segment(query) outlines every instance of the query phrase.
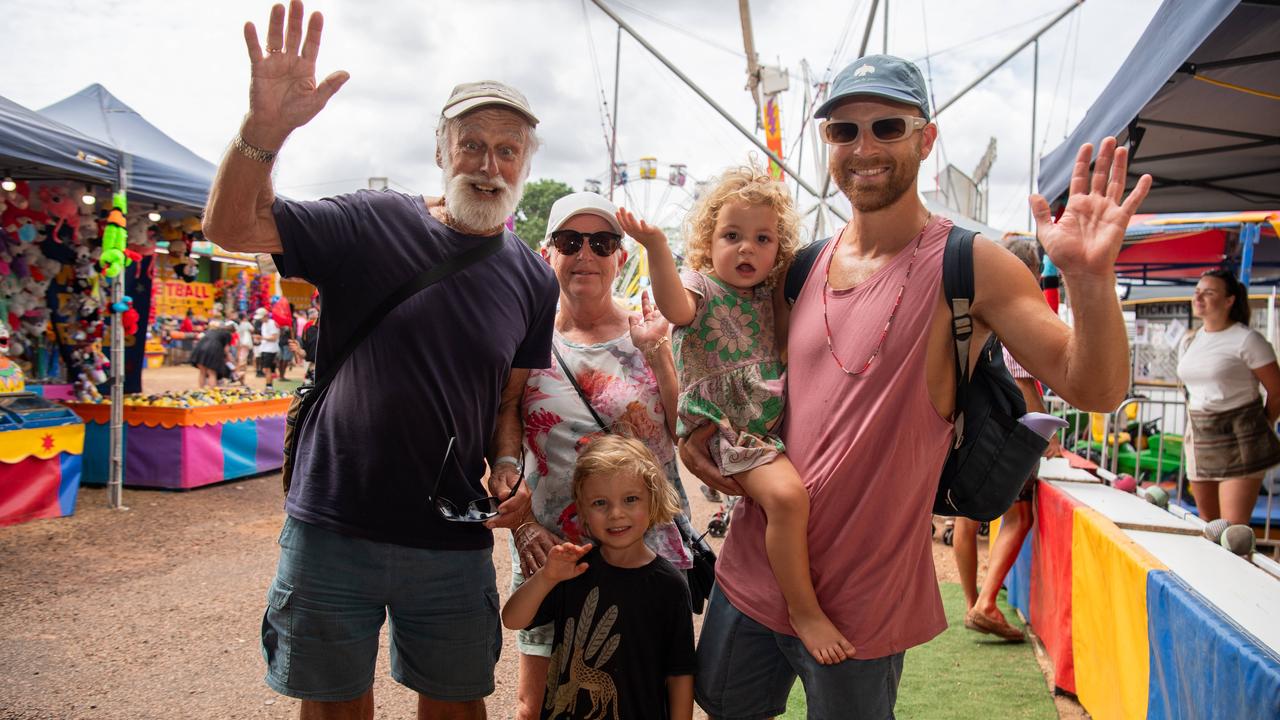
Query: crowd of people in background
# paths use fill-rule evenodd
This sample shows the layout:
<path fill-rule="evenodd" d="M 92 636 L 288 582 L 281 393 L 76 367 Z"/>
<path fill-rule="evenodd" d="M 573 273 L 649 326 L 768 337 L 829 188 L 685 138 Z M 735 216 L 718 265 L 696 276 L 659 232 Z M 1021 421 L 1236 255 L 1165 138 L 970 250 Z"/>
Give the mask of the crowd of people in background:
<path fill-rule="evenodd" d="M 198 388 L 225 384 L 245 384 L 250 372 L 264 380 L 267 388 L 273 388 L 275 379 L 287 380 L 294 368 L 301 368 L 305 379 L 313 375 L 309 358 L 313 358 L 318 337 L 319 308 L 296 309 L 290 303 L 287 320 L 264 307 L 257 308 L 253 313 L 239 312 L 200 317 L 189 309 L 183 317 L 159 315 L 151 332 L 162 339 L 168 364 L 193 364 L 199 371 Z"/>

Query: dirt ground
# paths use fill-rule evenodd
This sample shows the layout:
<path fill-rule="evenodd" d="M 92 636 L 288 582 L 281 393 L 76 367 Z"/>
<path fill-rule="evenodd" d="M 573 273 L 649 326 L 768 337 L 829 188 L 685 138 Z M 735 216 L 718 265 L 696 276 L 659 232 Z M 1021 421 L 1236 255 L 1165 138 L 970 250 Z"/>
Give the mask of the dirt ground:
<path fill-rule="evenodd" d="M 82 488 L 74 515 L 0 529 L 0 718 L 18 720 L 78 718 L 133 720 L 180 718 L 288 718 L 297 716 L 297 701 L 276 694 L 263 683 L 264 666 L 258 644 L 265 594 L 278 558 L 275 542 L 284 519 L 278 473 L 184 492 L 125 489 L 126 510 L 108 510 L 103 488 Z M 416 705 L 413 693 L 389 679 L 386 635 L 384 631 L 374 692 L 378 718 L 413 718 Z M 513 634 L 507 632 L 494 694 L 488 701 L 490 718 L 512 718 L 515 705 L 516 653 Z M 191 367 L 148 371 L 147 391 L 195 386 Z M 510 570 L 506 531 L 496 532 L 494 558 L 504 602 Z M 697 481 L 686 477 L 696 527 L 704 527 L 715 507 L 697 492 Z M 935 539 L 934 554 L 940 582 L 957 582 L 950 550 Z M 1078 705 L 1058 699 L 1063 717 L 1084 717 Z M 985 569 L 985 542 L 981 542 L 979 558 Z"/>

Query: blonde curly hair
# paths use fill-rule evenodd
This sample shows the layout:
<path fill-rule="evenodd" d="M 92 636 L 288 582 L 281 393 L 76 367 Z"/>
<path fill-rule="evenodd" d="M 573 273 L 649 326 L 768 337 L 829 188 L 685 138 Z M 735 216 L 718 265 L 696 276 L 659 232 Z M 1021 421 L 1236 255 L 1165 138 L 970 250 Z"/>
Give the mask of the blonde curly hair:
<path fill-rule="evenodd" d="M 766 205 L 772 208 L 778 216 L 777 237 L 779 245 L 776 258 L 765 284 L 771 287 L 778 281 L 794 257 L 800 234 L 800 219 L 785 185 L 752 165 L 743 165 L 726 170 L 719 178 L 716 186 L 703 194 L 685 221 L 686 253 L 686 265 L 693 270 L 706 273 L 713 269 L 711 252 L 718 215 L 725 204 L 731 202 L 741 202 L 751 205 Z"/>
<path fill-rule="evenodd" d="M 671 522 L 681 511 L 679 496 L 652 453 L 640 440 L 628 436 L 628 428 L 624 426 L 615 427 L 615 433 L 602 435 L 591 441 L 578 457 L 572 477 L 572 495 L 580 517 L 585 517 L 584 499 L 582 494 L 585 481 L 591 477 L 613 477 L 630 475 L 640 479 L 650 493 L 648 512 L 650 527 Z"/>

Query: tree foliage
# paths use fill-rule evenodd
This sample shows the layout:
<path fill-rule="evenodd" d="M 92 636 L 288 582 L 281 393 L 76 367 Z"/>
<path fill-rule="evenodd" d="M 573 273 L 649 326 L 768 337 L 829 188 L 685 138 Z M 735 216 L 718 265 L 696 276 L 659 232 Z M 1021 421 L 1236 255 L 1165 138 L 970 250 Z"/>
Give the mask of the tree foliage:
<path fill-rule="evenodd" d="M 544 178 L 526 183 L 523 195 L 515 214 L 515 227 L 517 235 L 530 247 L 537 250 L 545 235 L 550 209 L 555 201 L 574 191 L 570 186 L 557 180 Z"/>

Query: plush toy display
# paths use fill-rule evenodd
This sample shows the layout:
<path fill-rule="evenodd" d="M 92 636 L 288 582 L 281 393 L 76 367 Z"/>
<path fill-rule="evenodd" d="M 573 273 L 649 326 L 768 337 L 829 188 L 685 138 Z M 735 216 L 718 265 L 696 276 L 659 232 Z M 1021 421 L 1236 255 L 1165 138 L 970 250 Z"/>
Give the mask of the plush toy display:
<path fill-rule="evenodd" d="M 9 354 L 11 350 L 11 334 L 9 329 L 4 323 L 0 323 L 0 394 L 23 392 L 25 388 L 24 374 L 22 368 L 10 359 Z"/>
<path fill-rule="evenodd" d="M 125 395 L 124 406 L 182 408 L 186 409 L 267 400 L 273 400 L 288 397 L 288 393 L 280 391 L 259 391 L 246 388 L 230 387 L 226 388 L 206 388 L 197 390 L 175 391 L 147 395 L 137 394 Z M 92 402 L 105 402 L 100 399 Z M 104 401 L 109 404 L 109 400 Z"/>
<path fill-rule="evenodd" d="M 51 239 L 61 242 L 70 242 L 75 240 L 79 230 L 79 205 L 73 196 L 70 189 L 64 186 L 54 186 L 46 185 L 40 188 L 38 195 L 44 212 L 49 216 L 56 220 L 50 235 Z"/>

